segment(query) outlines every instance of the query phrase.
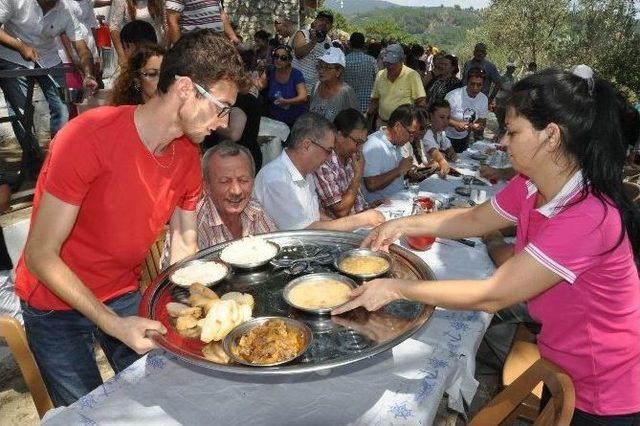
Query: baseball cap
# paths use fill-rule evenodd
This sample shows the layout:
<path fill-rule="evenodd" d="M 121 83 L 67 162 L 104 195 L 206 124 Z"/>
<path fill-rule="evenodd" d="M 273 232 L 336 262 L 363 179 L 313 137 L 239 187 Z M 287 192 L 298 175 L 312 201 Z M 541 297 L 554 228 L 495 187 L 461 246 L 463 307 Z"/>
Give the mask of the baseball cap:
<path fill-rule="evenodd" d="M 382 58 L 383 63 L 388 64 L 396 64 L 404 60 L 404 50 L 400 44 L 391 44 L 383 51 Z"/>
<path fill-rule="evenodd" d="M 584 79 L 589 79 L 593 78 L 594 74 L 593 69 L 585 64 L 581 64 L 574 67 L 571 72 L 575 75 Z"/>
<path fill-rule="evenodd" d="M 516 61 L 512 60 L 508 60 L 507 64 L 506 62 L 506 67 L 517 67 L 517 65 Z"/>
<path fill-rule="evenodd" d="M 342 50 L 336 47 L 329 47 L 325 52 L 318 60 L 328 64 L 338 64 L 345 68 L 345 56 Z"/>

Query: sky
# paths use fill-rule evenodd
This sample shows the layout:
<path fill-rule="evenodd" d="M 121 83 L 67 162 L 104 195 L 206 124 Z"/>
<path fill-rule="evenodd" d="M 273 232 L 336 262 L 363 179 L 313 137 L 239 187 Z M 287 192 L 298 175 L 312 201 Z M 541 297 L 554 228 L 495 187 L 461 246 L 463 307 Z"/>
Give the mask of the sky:
<path fill-rule="evenodd" d="M 460 7 L 465 8 L 471 7 L 478 8 L 483 8 L 489 6 L 489 0 L 385 0 L 393 3 L 405 6 L 439 6 L 441 5 L 453 7 L 457 3 Z"/>

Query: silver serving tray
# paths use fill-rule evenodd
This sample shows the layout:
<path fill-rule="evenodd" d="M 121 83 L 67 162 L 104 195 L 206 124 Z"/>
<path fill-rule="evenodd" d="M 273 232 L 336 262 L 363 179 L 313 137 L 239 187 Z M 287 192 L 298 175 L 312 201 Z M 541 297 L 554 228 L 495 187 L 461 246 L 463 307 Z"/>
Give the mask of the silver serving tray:
<path fill-rule="evenodd" d="M 199 339 L 181 337 L 171 325 L 165 304 L 173 300 L 179 300 L 186 290 L 173 285 L 168 279 L 168 275 L 192 259 L 216 259 L 228 242 L 202 250 L 161 272 L 145 291 L 140 306 L 139 315 L 162 322 L 169 329 L 166 335 L 153 334 L 153 338 L 159 346 L 190 363 L 210 369 L 224 372 L 255 375 L 292 374 L 313 372 L 340 367 L 374 356 L 399 344 L 419 330 L 428 321 L 435 307 L 414 302 L 402 301 L 393 302 L 375 312 L 369 312 L 360 308 L 335 317 L 320 316 L 303 312 L 287 305 L 282 296 L 282 292 L 287 283 L 296 278 L 269 264 L 260 269 L 251 271 L 236 270 L 216 286 L 215 290 L 218 296 L 230 291 L 238 291 L 252 294 L 255 300 L 253 317 L 270 316 L 283 316 L 303 321 L 313 332 L 312 343 L 304 354 L 289 363 L 271 367 L 260 367 L 235 364 L 220 364 L 205 359 L 201 352 L 204 345 Z M 280 245 L 282 250 L 276 259 L 306 258 L 320 247 L 325 254 L 329 250 L 336 258 L 341 252 L 360 246 L 363 236 L 347 232 L 303 230 L 279 232 L 256 236 Z M 429 267 L 418 257 L 409 251 L 396 245 L 391 245 L 390 250 L 393 266 L 388 276 L 404 279 L 434 280 L 435 276 Z M 336 272 L 332 262 L 323 261 L 314 264 L 304 273 L 327 272 Z"/>

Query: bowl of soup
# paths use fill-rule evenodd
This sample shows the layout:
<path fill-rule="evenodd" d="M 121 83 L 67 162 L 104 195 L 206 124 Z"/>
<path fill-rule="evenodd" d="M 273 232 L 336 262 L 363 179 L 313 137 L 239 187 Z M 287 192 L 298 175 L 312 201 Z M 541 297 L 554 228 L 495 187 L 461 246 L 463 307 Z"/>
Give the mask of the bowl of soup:
<path fill-rule="evenodd" d="M 336 259 L 334 265 L 339 272 L 355 277 L 362 280 L 366 280 L 371 279 L 385 275 L 391 270 L 392 262 L 391 258 L 387 253 L 379 252 L 364 248 L 356 248 L 341 253 Z"/>
<path fill-rule="evenodd" d="M 350 294 L 352 289 L 356 288 L 356 283 L 351 279 L 340 274 L 332 273 L 314 273 L 297 278 L 289 282 L 283 289 L 283 297 L 286 303 L 295 308 L 307 312 L 321 315 L 330 314 L 332 309 L 345 303 L 350 300 Z"/>

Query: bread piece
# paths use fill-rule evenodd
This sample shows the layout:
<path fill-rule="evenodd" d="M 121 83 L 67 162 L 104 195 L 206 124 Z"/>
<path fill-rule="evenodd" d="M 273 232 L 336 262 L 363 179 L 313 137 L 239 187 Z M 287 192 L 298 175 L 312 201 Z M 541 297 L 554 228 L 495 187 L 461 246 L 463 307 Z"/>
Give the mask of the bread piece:
<path fill-rule="evenodd" d="M 198 307 L 192 307 L 181 303 L 175 302 L 169 302 L 166 306 L 168 314 L 175 318 L 182 316 L 193 316 L 199 318 L 202 314 L 202 308 Z"/>
<path fill-rule="evenodd" d="M 207 360 L 215 362 L 221 364 L 225 364 L 229 363 L 230 359 L 229 357 L 223 349 L 221 344 L 217 342 L 212 342 L 208 344 L 203 346 L 202 351 L 203 355 Z"/>
<path fill-rule="evenodd" d="M 203 297 L 211 299 L 219 299 L 218 295 L 214 291 L 200 283 L 194 283 L 189 287 L 189 291 L 192 296 L 197 294 Z"/>
<path fill-rule="evenodd" d="M 212 341 L 218 341 L 223 339 L 234 326 L 235 328 L 236 322 L 232 319 L 238 318 L 239 314 L 237 303 L 231 300 L 219 300 L 211 306 L 202 325 L 202 332 L 200 338 L 203 342 L 208 343 Z"/>
<path fill-rule="evenodd" d="M 239 304 L 248 304 L 253 310 L 254 304 L 254 299 L 252 295 L 247 293 L 234 292 L 230 292 L 225 294 L 220 298 L 223 300 L 235 300 Z"/>
<path fill-rule="evenodd" d="M 178 334 L 183 337 L 193 339 L 198 339 L 200 336 L 201 332 L 201 328 L 199 327 L 195 327 L 184 330 L 177 330 Z"/>
<path fill-rule="evenodd" d="M 186 330 L 192 328 L 197 327 L 198 323 L 198 319 L 192 316 L 179 316 L 176 321 L 176 329 L 179 330 Z"/>

